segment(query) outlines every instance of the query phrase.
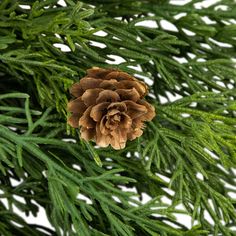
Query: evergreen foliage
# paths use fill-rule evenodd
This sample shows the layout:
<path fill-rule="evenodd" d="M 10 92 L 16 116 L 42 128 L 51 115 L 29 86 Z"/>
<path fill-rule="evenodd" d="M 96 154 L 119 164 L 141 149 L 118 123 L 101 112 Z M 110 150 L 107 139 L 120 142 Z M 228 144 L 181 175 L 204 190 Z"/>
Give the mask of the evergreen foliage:
<path fill-rule="evenodd" d="M 236 91 L 235 87 L 236 77 L 235 63 L 236 53 L 236 3 L 232 0 L 220 0 L 208 7 L 201 7 L 202 0 L 193 0 L 181 6 L 167 0 L 91 0 L 65 0 L 66 6 L 60 5 L 57 0 L 40 0 L 36 1 L 16 0 L 0 0 L 0 234 L 4 236 L 19 235 L 78 235 L 82 236 L 99 235 L 129 236 L 134 235 L 183 235 L 187 236 L 208 235 L 219 235 L 230 236 L 236 234 L 236 170 Z M 141 79 L 148 78 L 151 84 L 147 100 L 155 106 L 157 115 L 153 121 L 148 124 L 143 135 L 138 140 L 130 142 L 124 150 L 116 151 L 110 148 L 102 149 L 95 148 L 92 143 L 86 143 L 79 138 L 78 131 L 70 128 L 66 124 L 67 115 L 66 106 L 70 97 L 68 89 L 85 74 L 86 69 L 95 66 L 110 68 L 114 55 L 122 58 L 124 62 L 113 66 L 136 76 Z M 42 225 L 27 224 L 14 210 L 15 206 L 26 214 L 36 215 L 40 206 L 44 208 L 54 229 L 49 229 Z M 193 226 L 189 229 L 175 217 L 179 214 L 185 214 L 191 217 Z M 147 20 L 157 23 L 156 29 L 141 23 Z M 149 195 L 152 199 L 146 203 L 142 203 L 143 194 Z M 58 47 L 62 44 L 67 46 L 71 49 L 65 52 Z M 179 98 L 174 102 L 170 100 L 170 94 Z M 163 202 L 163 198 L 169 198 L 170 204 Z M 212 223 L 207 220 L 206 213 L 212 218 Z M 86 196 L 88 200 L 80 199 L 78 195 Z M 172 27 L 166 28 L 164 22 L 168 22 Z"/>

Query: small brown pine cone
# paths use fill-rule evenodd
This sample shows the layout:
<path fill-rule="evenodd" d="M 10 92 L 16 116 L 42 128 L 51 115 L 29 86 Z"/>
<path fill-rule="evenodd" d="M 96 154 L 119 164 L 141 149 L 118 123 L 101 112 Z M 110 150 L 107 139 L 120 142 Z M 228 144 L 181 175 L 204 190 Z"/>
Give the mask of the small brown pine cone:
<path fill-rule="evenodd" d="M 155 111 L 154 107 L 143 99 L 148 90 L 146 84 L 136 79 L 127 73 L 113 69 L 105 69 L 94 67 L 87 71 L 87 76 L 83 78 L 77 83 L 73 85 L 70 91 L 72 95 L 77 98 L 68 103 L 68 111 L 73 113 L 68 120 L 69 125 L 75 128 L 80 127 L 81 137 L 85 140 L 93 140 L 101 147 L 106 147 L 110 144 L 115 149 L 121 149 L 125 147 L 127 140 L 133 140 L 143 134 L 144 121 L 149 121 L 153 119 L 155 115 Z"/>

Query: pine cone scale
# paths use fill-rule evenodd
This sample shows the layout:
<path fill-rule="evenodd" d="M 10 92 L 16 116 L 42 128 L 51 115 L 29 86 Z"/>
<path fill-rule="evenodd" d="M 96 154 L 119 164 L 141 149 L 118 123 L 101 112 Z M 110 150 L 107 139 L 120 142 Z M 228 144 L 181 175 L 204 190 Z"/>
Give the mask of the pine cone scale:
<path fill-rule="evenodd" d="M 105 103 L 101 103 L 94 106 L 91 111 L 90 116 L 95 122 L 99 122 L 102 118 L 105 112 L 103 111 L 106 111 L 108 106 L 111 104 L 108 102 L 103 102 Z"/>
<path fill-rule="evenodd" d="M 67 123 L 68 121 L 68 124 L 74 128 L 77 128 L 78 126 L 79 119 L 78 114 L 74 113 L 76 114 L 74 114 L 69 117 Z"/>
<path fill-rule="evenodd" d="M 148 111 L 148 109 L 144 106 L 136 103 L 132 101 L 126 101 L 123 103 L 125 103 L 128 109 L 128 110 L 127 114 L 133 119 L 135 119 L 146 114 Z"/>
<path fill-rule="evenodd" d="M 94 127 L 96 124 L 94 120 L 90 117 L 91 109 L 92 111 L 93 106 L 90 106 L 90 107 L 86 109 L 86 110 L 82 116 L 79 120 L 79 126 L 81 126 L 88 129 L 93 128 L 94 128 Z"/>
<path fill-rule="evenodd" d="M 79 114 L 83 114 L 83 113 L 86 109 L 87 107 L 82 100 L 81 97 L 80 97 L 76 99 L 71 101 L 72 102 L 69 102 L 67 106 L 67 110 L 70 112 Z"/>
<path fill-rule="evenodd" d="M 82 96 L 84 91 L 81 87 L 80 83 L 78 82 L 74 84 L 73 85 L 70 89 L 70 92 L 74 97 L 78 97 Z"/>
<path fill-rule="evenodd" d="M 104 81 L 100 84 L 100 86 L 101 88 L 111 90 L 116 90 L 117 87 L 119 83 L 115 80 L 108 80 L 110 81 L 106 80 Z"/>
<path fill-rule="evenodd" d="M 83 94 L 81 97 L 81 98 L 86 106 L 88 107 L 89 106 L 96 104 L 96 100 L 101 92 L 103 91 L 103 89 L 97 88 L 93 89 L 87 89 Z"/>
<path fill-rule="evenodd" d="M 127 107 L 125 103 L 123 102 L 114 102 L 110 104 L 109 103 L 108 110 L 108 111 L 114 109 L 116 109 L 120 111 L 120 112 L 124 112 L 122 111 L 126 112 L 127 111 Z"/>
<path fill-rule="evenodd" d="M 88 77 L 89 76 L 95 78 L 105 78 L 107 74 L 111 73 L 111 72 L 115 70 L 111 69 L 103 69 L 98 67 L 94 67 L 92 68 L 87 70 Z"/>
<path fill-rule="evenodd" d="M 95 128 L 89 129 L 82 127 L 81 130 L 81 138 L 87 141 L 91 140 L 96 134 L 96 130 L 94 129 Z"/>
<path fill-rule="evenodd" d="M 140 97 L 141 98 L 142 98 L 146 95 L 147 91 L 147 88 L 143 83 L 135 81 L 127 81 L 123 80 L 125 81 L 121 81 L 117 84 L 117 88 L 122 89 L 130 89 L 135 88 L 138 93 L 139 93 Z"/>
<path fill-rule="evenodd" d="M 100 92 L 99 96 L 97 97 L 96 102 L 98 104 L 102 102 L 117 102 L 121 100 L 120 97 L 117 92 L 109 90 L 102 90 L 104 91 Z"/>
<path fill-rule="evenodd" d="M 117 88 L 116 93 L 118 93 L 122 101 L 123 100 L 131 100 L 135 102 L 139 100 L 140 99 L 140 95 L 139 94 L 135 88 L 131 88 L 133 89 L 118 89 Z"/>

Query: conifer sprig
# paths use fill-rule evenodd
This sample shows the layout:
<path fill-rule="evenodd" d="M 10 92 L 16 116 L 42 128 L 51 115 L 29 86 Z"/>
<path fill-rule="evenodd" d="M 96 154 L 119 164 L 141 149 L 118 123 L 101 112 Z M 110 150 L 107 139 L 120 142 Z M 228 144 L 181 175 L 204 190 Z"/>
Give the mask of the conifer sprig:
<path fill-rule="evenodd" d="M 193 0 L 182 6 L 176 5 L 166 0 L 125 1 L 117 0 L 96 1 L 84 0 L 80 2 L 73 0 L 65 0 L 65 6 L 60 5 L 57 0 L 36 1 L 14 0 L 2 0 L 0 4 L 0 214 L 0 234 L 7 235 L 99 235 L 235 235 L 236 201 L 235 197 L 236 173 L 236 151 L 235 56 L 235 26 L 236 4 L 230 0 L 221 0 L 208 7 L 201 7 L 202 0 Z M 151 84 L 148 99 L 156 108 L 157 117 L 147 125 L 144 135 L 136 141 L 129 142 L 126 149 L 118 151 L 94 148 L 92 143 L 83 143 L 76 130 L 70 130 L 66 124 L 66 106 L 69 96 L 68 88 L 86 74 L 85 70 L 93 66 L 109 68 L 114 56 L 120 57 L 124 62 L 113 66 L 130 73 L 141 79 L 148 78 Z M 28 224 L 14 212 L 14 206 L 27 214 L 37 215 L 39 206 L 44 208 L 54 230 L 48 229 L 41 225 Z M 185 214 L 191 217 L 193 227 L 189 229 L 175 217 L 179 214 Z M 143 205 L 141 197 L 146 194 L 152 199 Z M 170 100 L 170 94 L 180 97 L 175 101 Z M 164 197 L 172 202 L 168 205 L 162 201 Z M 61 45 L 67 46 L 67 51 L 60 50 Z M 206 214 L 210 215 L 212 222 L 207 221 Z M 155 26 L 143 24 L 144 20 Z M 79 196 L 88 197 L 83 201 Z M 167 29 L 166 22 L 171 26 Z"/>

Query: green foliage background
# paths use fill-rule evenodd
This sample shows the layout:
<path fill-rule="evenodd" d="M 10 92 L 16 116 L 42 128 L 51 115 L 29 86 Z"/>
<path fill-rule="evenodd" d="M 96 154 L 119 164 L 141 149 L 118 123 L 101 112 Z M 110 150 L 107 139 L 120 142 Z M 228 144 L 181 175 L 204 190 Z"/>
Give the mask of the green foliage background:
<path fill-rule="evenodd" d="M 235 67 L 236 49 L 236 3 L 232 0 L 220 0 L 209 7 L 199 8 L 200 0 L 193 0 L 183 5 L 176 5 L 167 0 L 107 0 L 85 1 L 66 0 L 66 6 L 62 6 L 55 0 L 28 1 L 24 0 L 0 0 L 0 234 L 4 236 L 27 235 L 33 236 L 46 235 L 96 235 L 100 236 L 111 235 L 117 236 L 146 235 L 160 236 L 177 235 L 193 236 L 202 235 L 236 235 L 236 201 L 235 197 L 236 165 L 236 113 L 235 90 L 236 72 Z M 67 88 L 84 76 L 87 69 L 93 66 L 110 67 L 111 55 L 122 57 L 125 61 L 115 66 L 141 79 L 147 77 L 151 81 L 150 94 L 146 99 L 156 107 L 157 117 L 147 125 L 144 135 L 137 140 L 129 143 L 124 150 L 116 151 L 109 148 L 103 149 L 94 148 L 93 144 L 81 141 L 77 130 L 73 130 L 66 125 L 67 114 L 66 105 L 70 96 Z M 13 205 L 27 214 L 37 215 L 39 206 L 44 208 L 54 230 L 49 229 L 42 225 L 28 224 L 13 211 Z M 189 229 L 174 217 L 179 213 L 192 217 L 193 228 Z M 158 27 L 152 28 L 138 24 L 146 20 L 155 21 Z M 173 30 L 164 28 L 163 19 L 176 26 Z M 149 202 L 142 204 L 142 197 L 144 193 L 152 197 Z M 71 50 L 67 52 L 61 51 L 57 44 L 67 45 Z M 173 102 L 170 101 L 170 94 L 181 98 Z M 78 198 L 78 194 L 86 196 L 90 202 Z M 171 200 L 171 204 L 163 203 L 163 196 Z M 207 212 L 213 220 L 213 224 L 206 219 Z M 102 43 L 103 49 L 92 42 Z M 184 208 L 179 211 L 181 203 Z M 163 104 L 163 96 L 167 100 Z"/>

